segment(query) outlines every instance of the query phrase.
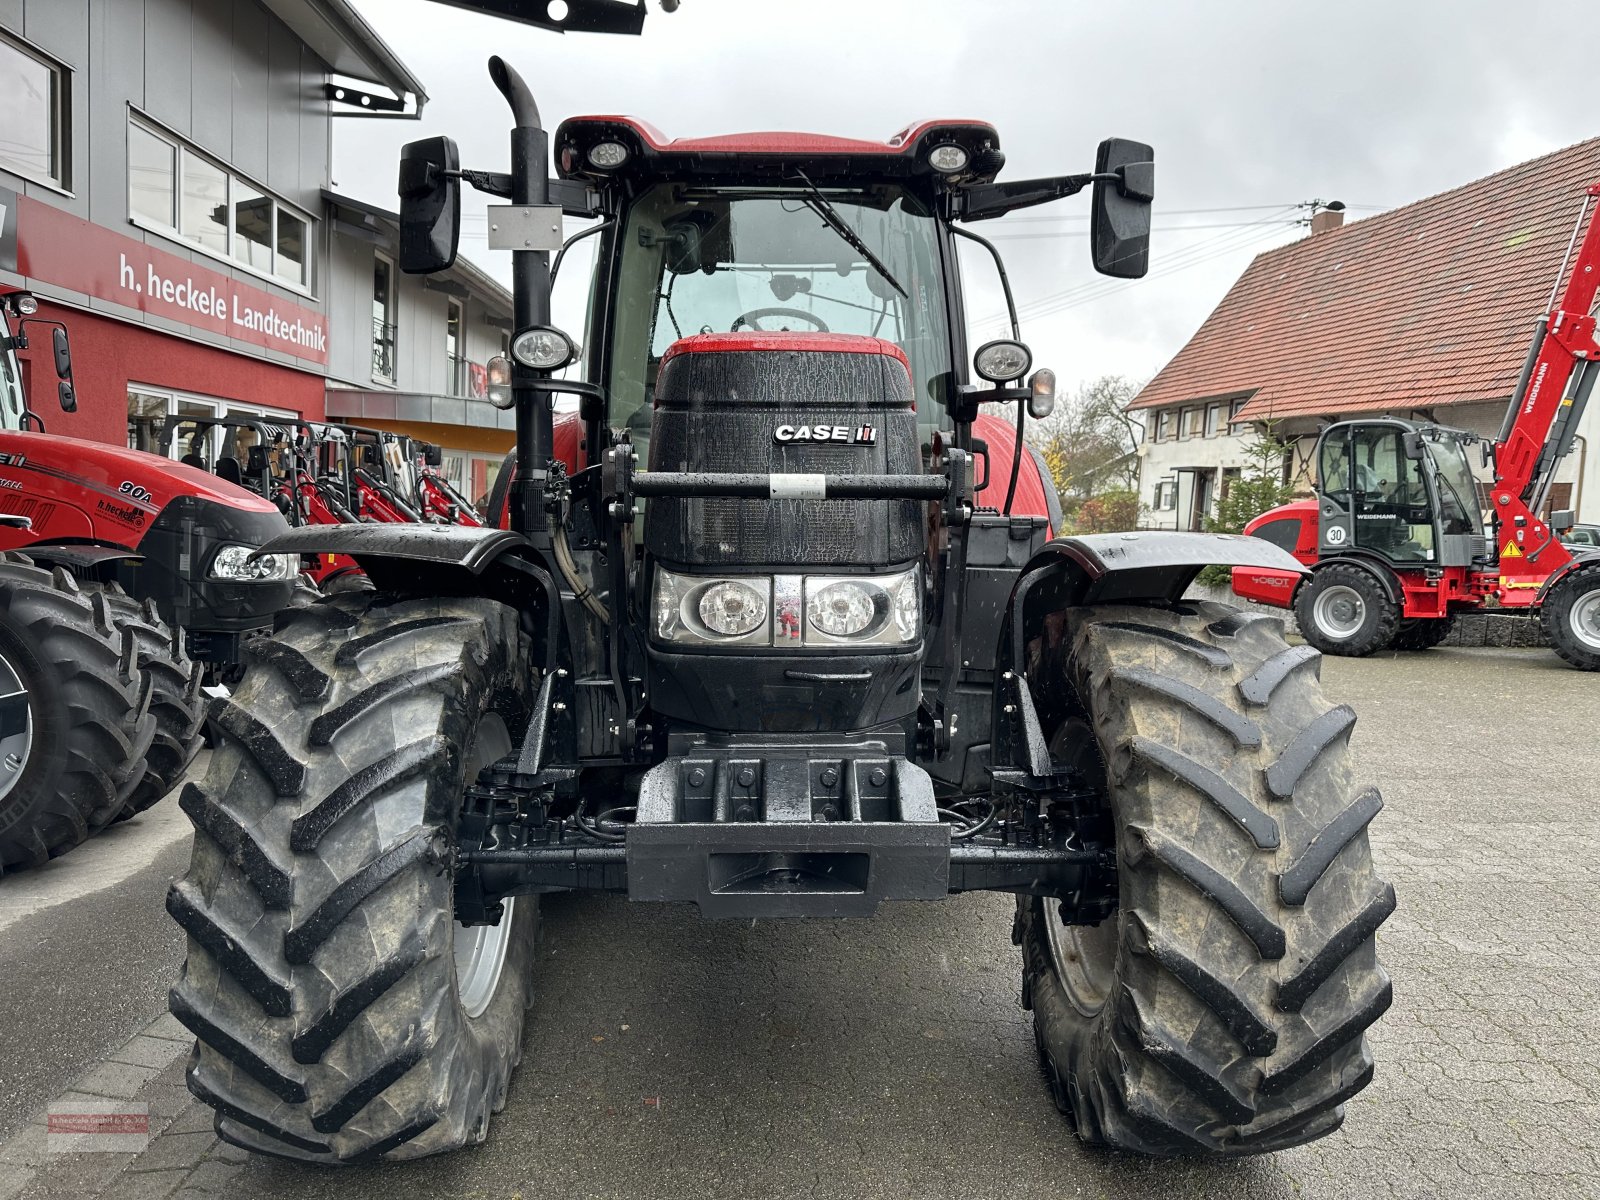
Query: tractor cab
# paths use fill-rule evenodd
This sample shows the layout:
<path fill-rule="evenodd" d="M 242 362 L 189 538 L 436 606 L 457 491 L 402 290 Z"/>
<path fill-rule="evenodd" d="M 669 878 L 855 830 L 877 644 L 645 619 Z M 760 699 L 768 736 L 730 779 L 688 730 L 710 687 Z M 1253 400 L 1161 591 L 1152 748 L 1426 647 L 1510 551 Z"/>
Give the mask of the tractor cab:
<path fill-rule="evenodd" d="M 1395 418 L 1339 422 L 1326 429 L 1319 440 L 1316 459 L 1319 497 L 1318 550 L 1322 555 L 1374 555 L 1399 567 L 1469 567 L 1486 563 L 1487 547 L 1476 482 L 1467 458 L 1467 446 L 1479 440 L 1465 431 Z"/>

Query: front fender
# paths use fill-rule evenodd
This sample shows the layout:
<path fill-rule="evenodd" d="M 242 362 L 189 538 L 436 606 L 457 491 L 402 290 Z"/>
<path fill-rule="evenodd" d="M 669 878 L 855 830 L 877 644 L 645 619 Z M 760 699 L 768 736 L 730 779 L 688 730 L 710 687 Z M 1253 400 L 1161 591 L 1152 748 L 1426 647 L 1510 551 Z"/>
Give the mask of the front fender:
<path fill-rule="evenodd" d="M 1026 645 L 1041 631 L 1046 616 L 1065 607 L 1117 603 L 1173 603 L 1180 599 L 1201 569 L 1209 565 L 1241 566 L 1307 575 L 1309 570 L 1289 553 L 1260 538 L 1229 534 L 1146 531 L 1059 538 L 1046 544 L 1027 564 L 1010 594 L 997 661 L 1001 669 L 1019 670 L 1026 663 Z"/>
<path fill-rule="evenodd" d="M 378 591 L 414 596 L 481 596 L 500 601 L 522 612 L 535 639 L 537 662 L 551 662 L 560 638 L 562 615 L 558 587 L 541 553 L 521 534 L 504 529 L 415 523 L 308 525 L 286 531 L 261 546 L 256 554 L 278 553 L 299 555 L 330 554 L 353 557 Z"/>
<path fill-rule="evenodd" d="M 1570 556 L 1570 561 L 1554 571 L 1542 584 L 1534 602 L 1536 607 L 1543 604 L 1549 592 L 1557 582 L 1578 568 L 1600 563 L 1600 548 L 1592 548 L 1563 544 L 1564 548 Z"/>

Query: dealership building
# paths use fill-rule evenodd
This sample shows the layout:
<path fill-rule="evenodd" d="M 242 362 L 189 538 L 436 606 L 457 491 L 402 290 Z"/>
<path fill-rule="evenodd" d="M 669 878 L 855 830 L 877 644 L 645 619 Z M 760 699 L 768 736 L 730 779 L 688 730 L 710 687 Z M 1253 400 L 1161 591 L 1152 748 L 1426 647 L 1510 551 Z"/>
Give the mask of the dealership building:
<path fill-rule="evenodd" d="M 510 336 L 511 298 L 502 286 L 463 259 L 453 271 L 419 280 L 398 273 L 394 214 L 331 191 L 332 138 L 355 122 L 417 116 L 427 99 L 423 86 L 345 0 L 0 0 L 0 95 L 7 130 L 0 144 L 0 285 L 37 292 L 43 316 L 62 321 L 70 331 L 79 410 L 63 414 L 54 405 L 53 370 L 36 349 L 24 357 L 34 403 L 50 432 L 148 448 L 159 417 L 255 414 L 341 420 L 405 432 L 445 445 L 447 472 L 476 498 L 513 438 L 509 417 L 487 404 L 484 365 Z"/>

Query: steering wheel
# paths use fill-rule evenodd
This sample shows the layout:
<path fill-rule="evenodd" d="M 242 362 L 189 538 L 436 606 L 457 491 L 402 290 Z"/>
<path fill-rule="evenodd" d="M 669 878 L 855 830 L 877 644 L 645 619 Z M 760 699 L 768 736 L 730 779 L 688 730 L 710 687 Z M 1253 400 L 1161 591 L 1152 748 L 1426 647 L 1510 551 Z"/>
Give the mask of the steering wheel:
<path fill-rule="evenodd" d="M 828 326 L 816 315 L 799 309 L 783 307 L 770 307 L 749 310 L 736 318 L 730 328 L 730 332 L 737 332 L 741 325 L 748 325 L 752 331 L 765 332 L 756 322 L 760 319 L 768 317 L 789 317 L 798 318 L 812 325 L 817 332 L 826 333 L 830 332 Z"/>
<path fill-rule="evenodd" d="M 1334 489 L 1325 491 L 1323 495 L 1346 509 L 1353 508 L 1353 495 L 1351 489 Z"/>

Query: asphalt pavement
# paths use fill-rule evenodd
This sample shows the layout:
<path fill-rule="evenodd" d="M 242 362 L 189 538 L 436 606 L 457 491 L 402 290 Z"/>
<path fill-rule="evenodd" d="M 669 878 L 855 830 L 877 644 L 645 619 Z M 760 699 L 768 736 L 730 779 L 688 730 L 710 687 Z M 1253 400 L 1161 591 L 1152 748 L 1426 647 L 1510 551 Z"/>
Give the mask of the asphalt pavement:
<path fill-rule="evenodd" d="M 207 1112 L 182 1091 L 183 1033 L 162 1016 L 162 988 L 177 969 L 182 947 L 160 911 L 166 883 L 183 868 L 182 841 L 151 837 L 122 875 L 76 899 L 60 898 L 6 922 L 6 896 L 24 874 L 0 882 L 0 1197 L 273 1197 L 392 1200 L 394 1196 L 720 1200 L 724 1197 L 1272 1197 L 1600 1197 L 1600 739 L 1600 678 L 1565 669 L 1548 650 L 1442 649 L 1420 654 L 1325 662 L 1326 690 L 1361 714 L 1354 740 L 1361 774 L 1382 787 L 1388 807 L 1371 828 L 1380 868 L 1396 885 L 1401 906 L 1380 935 L 1380 952 L 1395 981 L 1395 1006 L 1374 1030 L 1378 1078 L 1348 1106 L 1345 1128 L 1320 1142 L 1270 1157 L 1222 1162 L 1153 1162 L 1084 1149 L 1049 1102 L 1038 1075 L 1005 896 L 969 895 L 938 904 L 887 906 L 872 922 L 707 924 L 686 908 L 634 905 L 608 896 L 547 899 L 537 1002 L 529 1017 L 523 1065 L 483 1147 L 422 1163 L 326 1170 L 252 1157 L 214 1141 Z M 154 1139 L 142 1155 L 48 1154 L 34 1115 L 67 1088 L 69 1095 L 127 1096 L 149 1103 Z M 49 869 L 68 883 L 93 844 Z M 135 825 L 172 818 L 172 800 Z"/>

